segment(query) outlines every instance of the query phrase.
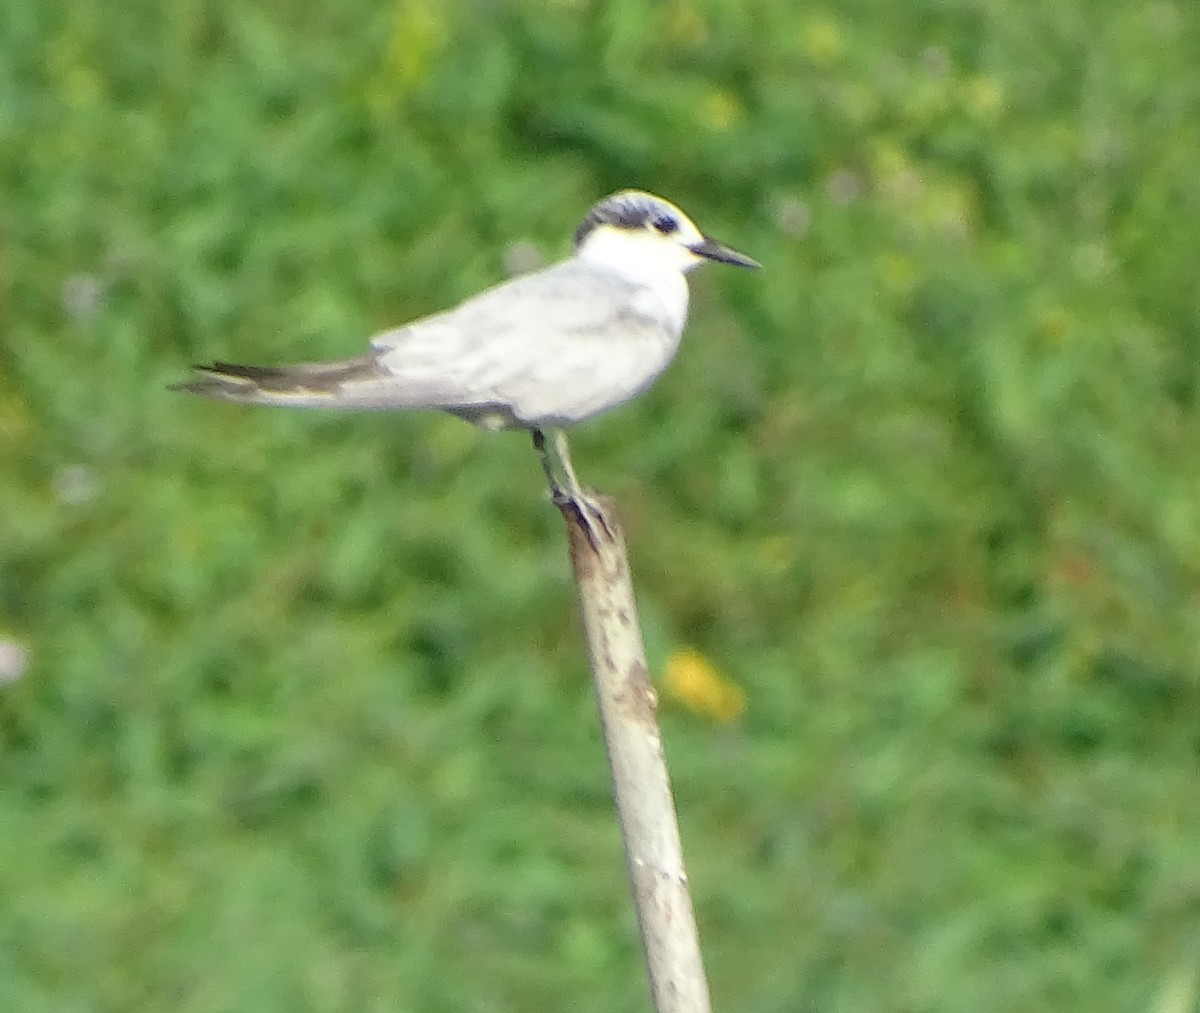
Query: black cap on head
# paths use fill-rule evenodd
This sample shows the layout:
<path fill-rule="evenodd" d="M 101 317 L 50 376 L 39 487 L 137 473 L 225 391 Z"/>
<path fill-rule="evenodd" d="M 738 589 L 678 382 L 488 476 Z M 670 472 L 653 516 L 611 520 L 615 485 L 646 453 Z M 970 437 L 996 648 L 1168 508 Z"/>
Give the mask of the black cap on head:
<path fill-rule="evenodd" d="M 602 200 L 593 207 L 575 231 L 574 244 L 577 249 L 595 228 L 602 225 L 609 225 L 617 228 L 640 229 L 657 220 L 663 220 L 659 231 L 668 232 L 676 230 L 679 225 L 674 208 L 652 195 L 636 191 L 623 191 Z"/>

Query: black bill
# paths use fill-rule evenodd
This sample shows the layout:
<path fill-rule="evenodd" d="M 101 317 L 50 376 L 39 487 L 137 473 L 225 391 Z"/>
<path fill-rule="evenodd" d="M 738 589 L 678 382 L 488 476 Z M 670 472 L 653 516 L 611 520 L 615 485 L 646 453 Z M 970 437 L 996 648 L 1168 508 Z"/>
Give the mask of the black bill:
<path fill-rule="evenodd" d="M 689 247 L 695 254 L 717 262 L 748 268 L 760 268 L 760 264 L 752 259 L 728 247 L 722 243 L 710 237 L 704 237 L 701 242 Z"/>

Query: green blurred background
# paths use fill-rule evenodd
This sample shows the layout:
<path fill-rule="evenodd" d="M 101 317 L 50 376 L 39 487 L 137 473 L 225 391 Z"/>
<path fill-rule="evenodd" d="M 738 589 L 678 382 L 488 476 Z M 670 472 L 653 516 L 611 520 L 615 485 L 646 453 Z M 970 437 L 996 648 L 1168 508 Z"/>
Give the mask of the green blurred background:
<path fill-rule="evenodd" d="M 657 190 L 766 268 L 753 274 L 711 268 L 694 277 L 693 323 L 676 364 L 646 398 L 576 432 L 574 457 L 586 480 L 616 496 L 625 518 L 655 678 L 683 656 L 745 703 L 738 717 L 664 694 L 663 719 L 716 1008 L 751 1011 L 1194 1011 L 1200 959 L 1200 17 L 1194 0 L 1018 2 L 621 2 L 80 0 L 4 7 L 0 37 L 0 1009 L 19 1011 L 611 1011 L 649 1008 L 560 528 L 527 438 L 478 432 L 450 417 L 251 411 L 168 393 L 193 360 L 272 362 L 356 354 L 371 332 L 453 303 L 532 255 L 557 259 L 592 201 L 625 185 Z"/>

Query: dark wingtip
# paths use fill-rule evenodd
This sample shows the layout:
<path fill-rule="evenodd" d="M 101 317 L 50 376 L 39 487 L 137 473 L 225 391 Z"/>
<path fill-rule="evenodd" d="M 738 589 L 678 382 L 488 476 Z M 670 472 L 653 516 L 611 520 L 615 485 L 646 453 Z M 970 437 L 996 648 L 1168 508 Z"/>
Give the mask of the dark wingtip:
<path fill-rule="evenodd" d="M 244 395 L 247 385 L 245 381 L 252 380 L 258 375 L 256 371 L 260 367 L 246 367 L 235 364 L 216 361 L 210 364 L 196 364 L 192 367 L 196 375 L 187 380 L 168 385 L 168 390 L 224 400 L 237 400 L 239 394 Z"/>
<path fill-rule="evenodd" d="M 199 375 L 187 380 L 169 384 L 166 389 L 173 392 L 201 393 L 207 384 L 212 384 L 211 375 L 220 373 L 220 363 L 214 363 L 210 365 L 204 364 L 192 364 L 191 369 Z"/>

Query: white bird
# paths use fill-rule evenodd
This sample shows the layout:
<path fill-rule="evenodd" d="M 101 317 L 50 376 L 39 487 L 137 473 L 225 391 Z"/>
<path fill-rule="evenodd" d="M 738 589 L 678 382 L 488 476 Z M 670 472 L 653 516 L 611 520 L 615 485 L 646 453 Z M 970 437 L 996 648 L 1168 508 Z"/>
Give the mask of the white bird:
<path fill-rule="evenodd" d="M 443 410 L 489 429 L 520 428 L 530 430 L 557 502 L 573 502 L 586 525 L 585 509 L 603 521 L 603 514 L 581 489 L 572 467 L 563 428 L 620 405 L 649 388 L 674 357 L 686 323 L 688 302 L 687 272 L 708 260 L 754 269 L 758 263 L 703 234 L 680 208 L 652 194 L 627 189 L 598 202 L 575 231 L 573 257 L 488 289 L 443 312 L 377 334 L 366 354 L 346 360 L 267 367 L 218 362 L 198 368 L 201 376 L 172 388 L 232 402 L 310 408 Z M 564 486 L 546 453 L 544 433 L 552 429 Z"/>

